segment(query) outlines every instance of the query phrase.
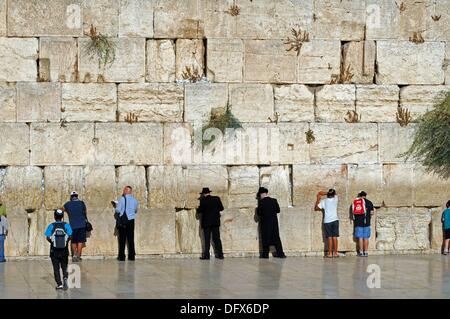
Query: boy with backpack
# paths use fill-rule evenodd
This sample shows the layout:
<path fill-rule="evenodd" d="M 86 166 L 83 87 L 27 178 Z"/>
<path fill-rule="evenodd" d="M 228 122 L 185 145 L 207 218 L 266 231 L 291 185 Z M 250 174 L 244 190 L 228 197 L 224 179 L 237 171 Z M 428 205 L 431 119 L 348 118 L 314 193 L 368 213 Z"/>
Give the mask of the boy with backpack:
<path fill-rule="evenodd" d="M 443 231 L 444 245 L 442 255 L 446 255 L 450 254 L 449 250 L 450 234 L 450 199 L 446 204 L 446 209 L 443 211 L 442 215 Z"/>
<path fill-rule="evenodd" d="M 63 210 L 57 209 L 54 213 L 55 222 L 48 226 L 45 232 L 46 239 L 50 244 L 50 257 L 52 262 L 54 273 L 54 277 L 57 284 L 56 289 L 59 290 L 61 289 L 68 290 L 68 285 L 67 281 L 68 277 L 67 267 L 68 269 L 68 260 L 69 254 L 68 243 L 71 238 L 72 230 L 69 224 L 62 221 L 64 214 Z M 61 280 L 60 269 L 63 271 L 63 283 Z"/>
<path fill-rule="evenodd" d="M 366 198 L 367 192 L 361 191 L 353 202 L 352 207 L 352 212 L 354 224 L 354 235 L 358 240 L 357 256 L 362 257 L 368 257 L 368 252 L 369 239 L 371 235 L 371 231 L 370 222 L 372 216 L 374 212 L 374 207 L 372 202 Z"/>

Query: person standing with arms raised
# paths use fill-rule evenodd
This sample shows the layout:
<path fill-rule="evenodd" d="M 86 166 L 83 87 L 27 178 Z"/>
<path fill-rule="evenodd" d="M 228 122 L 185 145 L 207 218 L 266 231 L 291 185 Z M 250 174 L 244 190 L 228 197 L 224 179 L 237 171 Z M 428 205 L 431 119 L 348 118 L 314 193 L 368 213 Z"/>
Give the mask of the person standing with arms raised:
<path fill-rule="evenodd" d="M 119 243 L 118 260 L 123 262 L 125 259 L 125 245 L 128 244 L 128 260 L 132 261 L 135 260 L 135 246 L 134 239 L 135 219 L 138 209 L 138 202 L 132 194 L 132 186 L 126 186 L 123 190 L 123 195 L 117 202 L 115 209 L 116 217 L 116 226 L 118 230 Z"/>

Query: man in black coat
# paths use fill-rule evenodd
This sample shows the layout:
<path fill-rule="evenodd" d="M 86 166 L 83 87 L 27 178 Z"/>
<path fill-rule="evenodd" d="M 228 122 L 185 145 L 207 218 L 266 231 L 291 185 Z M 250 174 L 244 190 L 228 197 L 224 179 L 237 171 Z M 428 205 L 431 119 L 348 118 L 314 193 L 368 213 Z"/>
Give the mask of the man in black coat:
<path fill-rule="evenodd" d="M 258 203 L 257 212 L 259 220 L 260 231 L 262 246 L 262 250 L 260 254 L 260 258 L 269 258 L 269 250 L 271 245 L 274 245 L 276 249 L 276 253 L 273 257 L 282 258 L 287 258 L 283 251 L 281 240 L 279 234 L 279 229 L 277 215 L 281 211 L 277 200 L 268 196 L 268 188 L 260 187 L 257 194 Z"/>
<path fill-rule="evenodd" d="M 224 258 L 222 249 L 222 245 L 220 237 L 220 212 L 224 210 L 220 197 L 216 196 L 211 196 L 211 191 L 207 188 L 203 188 L 201 193 L 200 202 L 199 206 L 198 211 L 201 217 L 201 227 L 203 231 L 204 235 L 204 246 L 203 253 L 200 259 L 205 260 L 210 260 L 210 246 L 211 236 L 214 243 L 216 258 L 220 259 Z"/>

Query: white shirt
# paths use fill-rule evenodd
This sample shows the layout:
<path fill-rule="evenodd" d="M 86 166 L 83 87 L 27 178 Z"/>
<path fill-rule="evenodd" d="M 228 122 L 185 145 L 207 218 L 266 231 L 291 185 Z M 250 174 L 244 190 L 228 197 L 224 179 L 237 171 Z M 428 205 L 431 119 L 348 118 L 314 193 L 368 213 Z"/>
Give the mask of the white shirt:
<path fill-rule="evenodd" d="M 4 216 L 0 216 L 0 235 L 4 235 L 8 229 L 8 224 L 7 220 Z"/>
<path fill-rule="evenodd" d="M 324 219 L 323 221 L 324 223 L 328 223 L 339 220 L 337 211 L 338 203 L 338 198 L 336 195 L 335 197 L 322 199 L 318 205 L 319 208 L 324 210 L 325 211 L 324 215 Z"/>

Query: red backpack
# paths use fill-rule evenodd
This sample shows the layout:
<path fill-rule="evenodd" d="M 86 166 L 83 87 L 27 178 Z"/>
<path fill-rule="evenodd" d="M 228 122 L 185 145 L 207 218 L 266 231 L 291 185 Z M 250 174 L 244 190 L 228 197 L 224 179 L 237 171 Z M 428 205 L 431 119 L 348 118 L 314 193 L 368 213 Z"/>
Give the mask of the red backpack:
<path fill-rule="evenodd" d="M 365 202 L 363 198 L 356 198 L 353 202 L 353 214 L 356 215 L 361 215 L 366 213 L 366 211 Z"/>

